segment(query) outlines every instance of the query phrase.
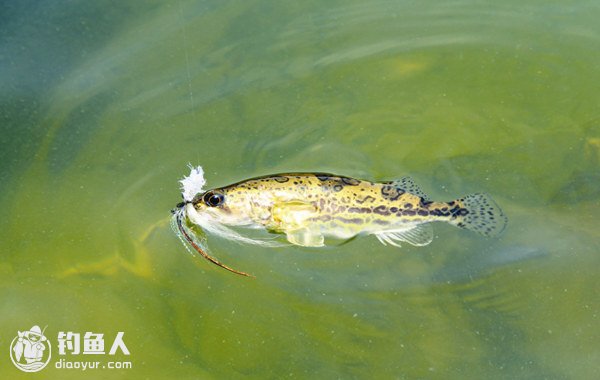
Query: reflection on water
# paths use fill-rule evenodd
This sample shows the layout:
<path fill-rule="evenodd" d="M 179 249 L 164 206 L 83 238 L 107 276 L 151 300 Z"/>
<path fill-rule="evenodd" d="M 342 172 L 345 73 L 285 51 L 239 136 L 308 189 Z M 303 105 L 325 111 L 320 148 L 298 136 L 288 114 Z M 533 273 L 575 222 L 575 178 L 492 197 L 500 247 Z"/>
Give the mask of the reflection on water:
<path fill-rule="evenodd" d="M 0 345 L 26 324 L 47 325 L 51 335 L 61 330 L 125 332 L 134 370 L 85 373 L 86 378 L 113 376 L 209 378 L 253 377 L 346 378 L 598 378 L 598 250 L 600 117 L 598 113 L 598 4 L 582 1 L 557 6 L 518 2 L 489 5 L 466 1 L 434 4 L 375 1 L 333 5 L 320 2 L 289 4 L 256 0 L 230 3 L 181 1 L 175 4 L 119 8 L 66 4 L 40 9 L 33 5 L 13 5 L 7 9 L 0 48 L 0 102 L 3 119 L 0 158 L 3 217 L 0 221 L 2 303 Z M 235 276 L 187 254 L 168 227 L 169 210 L 179 201 L 178 182 L 189 162 L 205 167 L 209 186 L 219 186 L 253 176 L 293 170 L 326 171 L 381 181 L 411 175 L 436 200 L 479 191 L 490 192 L 509 216 L 509 227 L 500 239 L 488 240 L 443 224 L 435 225 L 436 239 L 428 247 L 384 247 L 372 238 L 359 238 L 338 247 L 315 249 L 292 247 L 264 249 L 213 239 L 211 245 L 220 260 L 256 275 L 255 281 Z M 16 369 L 0 365 L 1 377 L 16 377 Z M 49 365 L 48 375 L 66 376 Z"/>

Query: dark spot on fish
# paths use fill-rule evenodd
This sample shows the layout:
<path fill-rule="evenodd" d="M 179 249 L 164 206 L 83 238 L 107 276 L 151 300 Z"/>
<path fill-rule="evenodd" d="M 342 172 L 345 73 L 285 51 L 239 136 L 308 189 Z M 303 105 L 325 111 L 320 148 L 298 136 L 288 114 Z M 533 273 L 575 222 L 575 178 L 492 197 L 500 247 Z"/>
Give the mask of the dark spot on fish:
<path fill-rule="evenodd" d="M 424 199 L 426 198 L 421 197 L 420 200 L 420 206 L 422 207 L 426 207 L 434 202 L 432 201 Z"/>
<path fill-rule="evenodd" d="M 373 212 L 381 215 L 390 215 L 390 213 L 385 205 L 381 205 L 376 207 L 373 209 Z"/>
<path fill-rule="evenodd" d="M 402 215 L 413 216 L 417 213 L 413 210 L 404 210 Z"/>
<path fill-rule="evenodd" d="M 382 186 L 381 191 L 383 198 L 388 200 L 393 201 L 397 200 L 403 193 L 404 195 L 404 190 L 401 189 L 391 185 L 386 185 Z"/>
<path fill-rule="evenodd" d="M 341 177 L 342 182 L 343 182 L 348 185 L 355 186 L 361 183 L 360 182 L 360 181 L 356 179 L 347 177 Z"/>
<path fill-rule="evenodd" d="M 367 196 L 361 200 L 357 199 L 356 202 L 360 204 L 362 204 L 368 201 L 371 202 L 372 202 L 376 199 L 375 198 L 369 195 Z"/>
<path fill-rule="evenodd" d="M 361 224 L 365 223 L 364 222 L 364 220 L 360 218 L 352 218 L 336 217 L 336 220 L 338 220 L 344 223 Z"/>
<path fill-rule="evenodd" d="M 397 207 L 391 207 L 390 210 L 390 212 L 395 213 L 399 210 L 398 209 Z"/>
<path fill-rule="evenodd" d="M 360 207 L 362 208 L 354 207 L 350 207 L 346 210 L 350 213 L 371 213 L 372 211 L 370 208 L 366 207 Z"/>
<path fill-rule="evenodd" d="M 403 207 L 406 209 L 412 209 L 413 205 L 410 203 L 405 203 Z"/>
<path fill-rule="evenodd" d="M 376 219 L 372 221 L 374 222 L 372 223 L 379 225 L 388 225 L 390 224 L 389 221 L 385 220 Z"/>
<path fill-rule="evenodd" d="M 329 175 L 323 174 L 316 174 L 315 176 L 321 181 L 326 181 L 330 179 L 331 177 Z"/>
<path fill-rule="evenodd" d="M 284 176 L 277 176 L 272 178 L 279 183 L 284 183 L 289 181 L 289 178 Z"/>
<path fill-rule="evenodd" d="M 327 211 L 331 213 L 335 213 L 338 207 L 337 204 L 333 203 L 327 208 Z"/>
<path fill-rule="evenodd" d="M 342 190 L 343 189 L 343 185 L 339 184 L 337 184 L 333 186 L 333 190 L 336 192 L 338 192 Z"/>
<path fill-rule="evenodd" d="M 440 216 L 442 215 L 442 211 L 441 213 L 440 209 L 434 209 L 429 211 L 430 215 L 436 216 Z"/>
<path fill-rule="evenodd" d="M 426 210 L 420 209 L 417 211 L 418 215 L 423 216 L 428 216 L 429 214 L 430 213 Z"/>

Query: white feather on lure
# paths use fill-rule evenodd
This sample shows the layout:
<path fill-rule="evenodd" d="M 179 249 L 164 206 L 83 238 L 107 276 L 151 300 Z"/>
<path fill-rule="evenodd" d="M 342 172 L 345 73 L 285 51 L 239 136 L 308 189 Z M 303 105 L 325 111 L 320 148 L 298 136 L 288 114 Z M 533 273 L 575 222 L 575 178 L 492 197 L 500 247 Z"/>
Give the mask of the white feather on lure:
<path fill-rule="evenodd" d="M 252 244 L 269 247 L 278 247 L 288 245 L 279 242 L 259 239 L 255 239 L 243 236 L 231 228 L 225 226 L 212 218 L 208 215 L 198 213 L 192 204 L 189 203 L 184 206 L 185 213 L 191 222 L 199 226 L 205 231 L 221 238 L 240 243 Z"/>
<path fill-rule="evenodd" d="M 206 182 L 204 176 L 204 172 L 201 166 L 194 167 L 190 164 L 187 165 L 190 169 L 190 175 L 186 176 L 180 181 L 183 199 L 187 202 L 191 202 L 196 194 L 201 193 Z"/>

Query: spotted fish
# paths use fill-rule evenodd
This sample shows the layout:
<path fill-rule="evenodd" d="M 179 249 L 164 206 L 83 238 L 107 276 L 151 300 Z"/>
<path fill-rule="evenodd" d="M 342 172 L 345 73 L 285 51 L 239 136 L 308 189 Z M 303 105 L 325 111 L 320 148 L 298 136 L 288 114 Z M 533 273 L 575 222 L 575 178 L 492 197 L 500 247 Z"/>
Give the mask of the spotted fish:
<path fill-rule="evenodd" d="M 446 202 L 432 201 L 410 177 L 388 182 L 375 182 L 325 173 L 285 173 L 254 178 L 206 191 L 192 191 L 184 185 L 184 201 L 173 210 L 175 230 L 188 242 L 194 244 L 191 232 L 185 228 L 184 217 L 208 232 L 236 241 L 270 246 L 277 245 L 277 241 L 244 237 L 231 227 L 260 228 L 276 234 L 283 234 L 290 244 L 308 247 L 322 247 L 330 240 L 346 240 L 359 235 L 373 235 L 384 245 L 400 246 L 402 242 L 417 246 L 429 245 L 433 238 L 431 222 L 446 222 L 458 227 L 474 231 L 485 236 L 496 236 L 506 227 L 507 219 L 497 204 L 487 194 L 477 193 Z M 204 255 L 210 260 L 224 266 L 212 257 Z M 198 251 L 200 243 L 194 242 Z"/>

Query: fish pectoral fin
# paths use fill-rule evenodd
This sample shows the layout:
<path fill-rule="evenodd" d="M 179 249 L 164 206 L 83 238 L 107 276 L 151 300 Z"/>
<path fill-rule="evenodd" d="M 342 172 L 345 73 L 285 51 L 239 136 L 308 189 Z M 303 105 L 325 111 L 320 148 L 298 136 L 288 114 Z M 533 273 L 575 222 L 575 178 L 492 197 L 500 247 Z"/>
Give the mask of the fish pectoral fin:
<path fill-rule="evenodd" d="M 273 220 L 278 224 L 284 227 L 289 226 L 295 227 L 304 224 L 305 220 L 317 214 L 317 210 L 315 206 L 306 202 L 298 200 L 290 200 L 277 202 L 272 206 L 271 212 Z"/>
<path fill-rule="evenodd" d="M 393 181 L 392 184 L 398 188 L 402 189 L 405 192 L 413 194 L 418 196 L 422 198 L 427 201 L 430 200 L 429 196 L 421 189 L 419 185 L 416 184 L 412 178 L 407 176 L 402 178 L 398 180 Z"/>
<path fill-rule="evenodd" d="M 380 242 L 385 245 L 389 244 L 395 246 L 400 247 L 400 242 L 406 242 L 415 246 L 424 246 L 429 244 L 433 239 L 433 230 L 430 224 L 418 224 L 420 225 L 411 226 L 406 228 L 394 230 L 388 230 L 375 233 L 375 235 Z"/>
<path fill-rule="evenodd" d="M 287 239 L 291 244 L 307 247 L 319 247 L 324 246 L 324 236 L 319 232 L 317 232 L 308 228 L 301 228 L 287 231 L 286 234 Z"/>

